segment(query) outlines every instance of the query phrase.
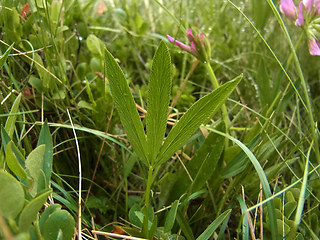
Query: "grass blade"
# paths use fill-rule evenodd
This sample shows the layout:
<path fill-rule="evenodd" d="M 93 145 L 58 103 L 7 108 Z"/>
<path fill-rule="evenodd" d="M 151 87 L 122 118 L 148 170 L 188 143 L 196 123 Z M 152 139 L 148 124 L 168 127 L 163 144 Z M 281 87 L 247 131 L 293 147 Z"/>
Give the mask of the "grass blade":
<path fill-rule="evenodd" d="M 183 213 L 178 209 L 176 217 L 179 225 L 187 240 L 195 240 L 193 233 L 188 221 L 187 220 L 183 215 Z"/>
<path fill-rule="evenodd" d="M 175 200 L 171 206 L 171 208 L 166 218 L 164 227 L 164 231 L 166 232 L 170 232 L 174 224 L 176 217 L 178 207 L 179 203 L 179 200 Z"/>
<path fill-rule="evenodd" d="M 249 240 L 249 227 L 248 214 L 250 214 L 246 212 L 247 208 L 245 203 L 243 199 L 240 196 L 236 198 L 239 201 L 242 214 L 242 239 L 245 240 Z"/>
<path fill-rule="evenodd" d="M 19 108 L 19 106 L 21 98 L 21 92 L 16 98 L 12 106 L 10 113 L 10 115 L 7 120 L 5 126 L 5 130 L 10 138 L 11 139 L 12 139 L 13 133 L 15 129 L 15 125 L 16 121 L 18 115 L 16 113 L 18 112 Z M 11 115 L 12 114 L 14 115 Z"/>
<path fill-rule="evenodd" d="M 302 184 L 300 192 L 298 205 L 297 208 L 294 222 L 296 227 L 300 224 L 304 206 L 305 201 L 305 197 L 307 186 L 308 177 L 309 171 L 309 160 L 313 144 L 310 144 L 309 150 L 308 153 L 306 160 L 305 168 L 304 173 Z"/>
<path fill-rule="evenodd" d="M 14 43 L 12 44 L 11 44 L 5 52 L 0 58 L 0 69 L 2 68 L 6 61 L 13 47 Z"/>
<path fill-rule="evenodd" d="M 206 229 L 196 240 L 205 240 L 210 239 L 210 238 L 214 232 L 225 220 L 227 218 L 230 216 L 232 210 L 230 209 L 224 212 L 215 219 Z"/>
<path fill-rule="evenodd" d="M 211 128 L 206 128 L 209 130 L 222 135 L 228 138 L 239 146 L 246 154 L 250 160 L 254 167 L 258 175 L 261 182 L 264 194 L 266 198 L 272 197 L 272 193 L 267 179 L 265 174 L 259 162 L 253 154 L 243 143 L 236 139 L 228 135 Z M 273 200 L 271 200 L 267 202 L 268 213 L 269 215 L 268 221 L 269 219 L 268 224 L 272 233 L 272 235 L 273 239 L 277 239 L 277 235 L 278 231 L 274 205 Z"/>

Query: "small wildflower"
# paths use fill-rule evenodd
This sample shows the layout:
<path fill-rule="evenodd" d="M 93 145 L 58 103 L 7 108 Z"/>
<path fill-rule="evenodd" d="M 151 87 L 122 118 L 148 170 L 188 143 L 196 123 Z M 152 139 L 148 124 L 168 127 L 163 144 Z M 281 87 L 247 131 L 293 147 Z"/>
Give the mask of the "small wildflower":
<path fill-rule="evenodd" d="M 311 55 L 320 55 L 320 45 L 319 41 L 313 38 L 314 39 L 310 39 L 308 44 L 309 46 L 309 50 Z"/>
<path fill-rule="evenodd" d="M 319 24 L 320 18 L 319 19 L 320 11 L 320 0 L 303 0 L 299 2 L 298 10 L 293 1 L 294 0 L 281 0 L 280 5 L 280 11 L 286 16 L 290 19 L 295 20 L 296 26 L 302 26 L 305 31 L 308 38 L 308 43 L 309 51 L 311 55 L 320 55 L 320 44 L 319 40 L 320 36 L 320 28 Z"/>
<path fill-rule="evenodd" d="M 297 10 L 295 5 L 293 1 L 294 0 L 281 0 L 280 7 L 280 11 L 289 18 L 291 19 L 295 19 L 297 14 Z"/>
<path fill-rule="evenodd" d="M 305 20 L 303 16 L 303 9 L 304 5 L 302 1 L 301 1 L 299 5 L 298 16 L 295 23 L 297 27 L 298 26 L 302 26 L 305 22 Z"/>
<path fill-rule="evenodd" d="M 310 12 L 313 5 L 313 0 L 303 0 L 303 4 L 306 9 L 307 12 Z"/>
<path fill-rule="evenodd" d="M 205 37 L 203 33 L 193 35 L 192 31 L 190 28 L 187 33 L 187 36 L 190 43 L 190 45 L 187 45 L 181 42 L 176 40 L 172 37 L 169 35 L 167 35 L 168 39 L 181 49 L 192 54 L 201 61 L 205 62 L 209 61 L 209 60 L 211 56 L 211 49 L 209 40 Z"/>

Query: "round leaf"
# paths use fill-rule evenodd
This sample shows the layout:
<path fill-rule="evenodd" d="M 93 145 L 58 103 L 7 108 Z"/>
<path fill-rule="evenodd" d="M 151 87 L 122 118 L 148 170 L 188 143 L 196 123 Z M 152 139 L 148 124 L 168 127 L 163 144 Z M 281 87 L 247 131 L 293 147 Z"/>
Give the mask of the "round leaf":
<path fill-rule="evenodd" d="M 74 233 L 75 225 L 75 221 L 71 214 L 65 210 L 60 210 L 53 212 L 44 224 L 43 232 L 44 238 L 44 239 L 51 240 L 56 240 L 59 236 L 59 239 L 65 240 L 69 240 L 72 239 Z"/>
<path fill-rule="evenodd" d="M 2 170 L 0 170 L 0 215 L 1 215 L 7 218 L 11 218 L 14 219 L 19 213 L 22 209 L 24 204 L 24 192 L 22 187 L 20 183 L 11 175 L 7 173 Z"/>

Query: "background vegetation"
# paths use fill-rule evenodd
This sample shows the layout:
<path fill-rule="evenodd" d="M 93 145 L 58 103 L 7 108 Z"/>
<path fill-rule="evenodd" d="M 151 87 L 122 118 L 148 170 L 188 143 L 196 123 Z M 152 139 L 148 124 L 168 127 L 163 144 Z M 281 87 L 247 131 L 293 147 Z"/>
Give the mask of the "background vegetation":
<path fill-rule="evenodd" d="M 319 58 L 309 54 L 305 33 L 284 17 L 281 22 L 270 6 L 272 1 L 249 0 L 239 1 L 185 1 L 135 0 L 103 1 L 84 0 L 42 1 L 1 0 L 0 16 L 1 36 L 0 44 L 1 58 L 0 110 L 1 132 L 1 167 L 22 184 L 24 194 L 19 200 L 29 202 L 36 198 L 41 207 L 49 195 L 47 204 L 58 203 L 57 211 L 62 211 L 74 230 L 78 218 L 79 176 L 82 180 L 81 193 L 81 230 L 85 239 L 104 238 L 96 230 L 121 234 L 125 231 L 135 237 L 165 239 L 281 239 L 316 239 L 320 236 L 319 217 L 319 161 L 314 147 L 319 135 L 317 125 L 310 121 L 310 111 L 315 121 L 319 120 Z M 182 84 L 186 82 L 177 101 L 172 107 L 166 135 L 182 114 L 199 99 L 212 91 L 210 77 L 204 64 L 197 64 L 194 56 L 183 52 L 166 38 L 167 33 L 182 42 L 187 42 L 186 32 L 189 27 L 196 33 L 203 32 L 210 41 L 212 50 L 210 63 L 220 84 L 226 83 L 243 73 L 243 78 L 225 103 L 231 123 L 227 148 L 225 137 L 218 133 L 225 132 L 221 112 L 217 113 L 207 125 L 202 125 L 170 160 L 159 166 L 152 182 L 150 198 L 150 211 L 147 215 L 144 207 L 148 174 L 148 169 L 133 152 L 114 104 L 105 70 L 105 46 L 115 58 L 124 73 L 144 124 L 148 95 L 148 88 L 154 55 L 162 39 L 167 44 L 171 57 L 172 82 L 171 101 L 176 97 Z M 26 180 L 8 165 L 7 159 L 14 150 L 5 150 L 10 141 L 23 161 L 43 143 L 48 148 L 51 140 L 53 157 L 52 172 L 43 175 L 51 180 L 50 187 L 39 187 L 41 181 L 32 177 L 32 170 L 26 166 Z M 0 237 L 20 237 L 36 239 L 29 228 L 18 222 L 18 213 L 0 218 Z M 266 176 L 273 195 L 262 206 L 257 205 L 267 196 L 261 185 L 261 176 Z M 41 219 L 45 212 L 38 207 L 34 211 L 34 221 L 40 221 L 40 235 L 47 231 L 41 225 Z M 70 233 L 58 226 L 58 235 L 51 239 L 68 239 Z M 291 37 L 290 43 L 281 25 L 283 21 Z M 143 232 L 143 222 L 148 224 L 149 233 Z M 262 168 L 259 172 L 253 163 L 256 159 Z M 46 140 L 40 141 L 40 132 L 45 132 Z M 295 46 L 297 60 L 290 45 Z M 304 105 L 308 98 L 312 108 Z M 38 184 L 38 193 L 31 185 Z M 12 180 L 6 180 L 16 186 L 17 181 Z M 208 157 L 210 165 L 203 165 Z M 5 191 L 0 194 L 9 194 L 9 187 Z M 275 5 L 279 10 L 279 1 L 275 1 Z M 81 164 L 81 176 L 79 172 L 79 160 Z M 301 67 L 304 79 L 299 73 Z"/>

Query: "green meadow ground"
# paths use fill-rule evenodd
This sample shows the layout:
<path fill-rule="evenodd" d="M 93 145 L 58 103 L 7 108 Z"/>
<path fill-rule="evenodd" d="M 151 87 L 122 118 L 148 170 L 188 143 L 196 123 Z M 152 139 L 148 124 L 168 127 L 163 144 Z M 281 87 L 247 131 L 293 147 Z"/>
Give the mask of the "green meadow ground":
<path fill-rule="evenodd" d="M 280 1 L 244 0 L 175 1 L 159 0 L 66 0 L 62 1 L 54 0 L 1 0 L 0 76 L 1 126 L 0 181 L 3 187 L 0 191 L 0 239 L 67 239 L 74 234 L 75 240 L 82 231 L 82 239 L 104 239 L 103 233 L 127 234 L 133 237 L 148 239 L 317 239 L 320 235 L 319 214 L 320 191 L 319 170 L 320 163 L 318 120 L 320 116 L 320 78 L 319 57 L 309 55 L 306 33 L 279 11 Z M 190 27 L 195 35 L 203 32 L 211 44 L 211 56 L 206 63 L 197 61 L 195 56 L 183 51 L 168 40 L 167 35 L 188 44 L 187 31 Z M 54 203 L 61 204 L 60 219 L 45 214 L 44 201 L 46 207 Z M 212 86 L 214 74 L 221 87 Z M 16 185 L 21 196 L 13 190 Z M 52 222 L 43 223 L 50 216 Z M 6 201 L 8 196 L 17 201 Z"/>

